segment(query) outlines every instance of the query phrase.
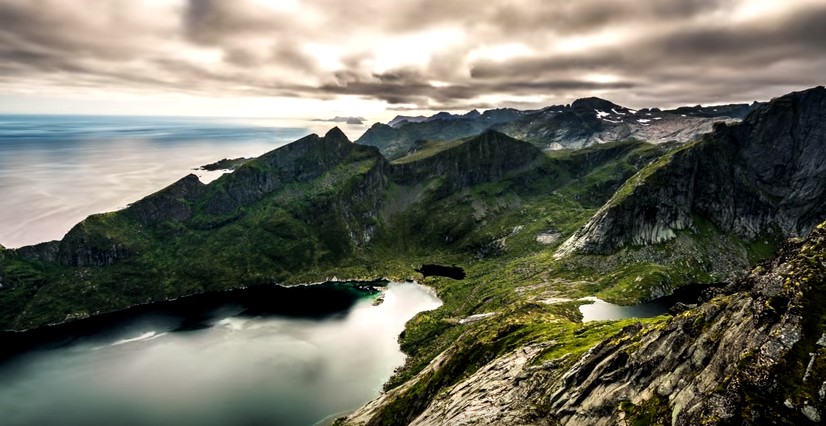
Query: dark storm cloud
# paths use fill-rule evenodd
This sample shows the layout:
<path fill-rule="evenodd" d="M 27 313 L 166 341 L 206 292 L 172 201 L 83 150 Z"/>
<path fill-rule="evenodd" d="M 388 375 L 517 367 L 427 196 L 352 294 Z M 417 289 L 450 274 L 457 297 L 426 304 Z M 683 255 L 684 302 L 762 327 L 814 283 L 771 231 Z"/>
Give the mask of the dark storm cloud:
<path fill-rule="evenodd" d="M 281 1 L 271 8 L 254 1 L 191 0 L 164 4 L 107 0 L 93 2 L 65 0 L 2 0 L 0 10 L 0 91 L 26 84 L 35 87 L 93 87 L 220 96 L 278 96 L 329 99 L 344 95 L 386 101 L 395 109 L 422 107 L 440 109 L 510 105 L 530 106 L 529 97 L 565 99 L 596 94 L 631 103 L 720 102 L 753 96 L 762 100 L 790 88 L 821 84 L 826 71 L 826 5 L 814 0 L 780 2 L 766 10 L 743 8 L 740 0 L 563 1 L 521 0 L 484 2 L 419 0 L 389 2 L 322 0 L 303 2 Z M 491 103 L 491 95 L 503 102 Z"/>

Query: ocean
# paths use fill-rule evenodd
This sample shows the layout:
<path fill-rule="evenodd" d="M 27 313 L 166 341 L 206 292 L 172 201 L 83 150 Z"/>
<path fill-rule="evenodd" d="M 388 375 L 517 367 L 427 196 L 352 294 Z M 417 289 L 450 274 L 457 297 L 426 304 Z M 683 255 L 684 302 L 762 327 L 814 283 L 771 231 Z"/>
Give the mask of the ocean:
<path fill-rule="evenodd" d="M 278 122 L 251 119 L 91 116 L 0 115 L 0 244 L 8 248 L 13 248 L 61 238 L 72 226 L 91 214 L 117 210 L 172 183 L 190 173 L 195 173 L 206 183 L 216 178 L 222 173 L 192 170 L 224 158 L 257 156 L 311 133 L 311 128 L 298 126 L 280 126 Z"/>

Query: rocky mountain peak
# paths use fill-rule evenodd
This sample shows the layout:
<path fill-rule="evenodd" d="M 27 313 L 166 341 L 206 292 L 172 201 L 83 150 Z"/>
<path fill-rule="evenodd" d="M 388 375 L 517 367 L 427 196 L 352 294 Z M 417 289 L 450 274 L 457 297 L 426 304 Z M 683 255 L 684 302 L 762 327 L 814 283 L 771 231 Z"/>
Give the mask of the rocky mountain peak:
<path fill-rule="evenodd" d="M 464 114 L 462 117 L 471 119 L 475 119 L 481 116 L 481 113 L 476 109 L 474 109 Z"/>
<path fill-rule="evenodd" d="M 346 135 L 339 127 L 335 126 L 326 133 L 324 137 L 325 141 L 331 142 L 346 143 L 352 143 Z"/>
<path fill-rule="evenodd" d="M 428 117 L 421 115 L 415 116 L 411 116 L 397 115 L 391 120 L 386 124 L 392 127 L 397 127 L 403 124 L 408 123 L 415 123 L 425 121 Z"/>
<path fill-rule="evenodd" d="M 609 111 L 613 109 L 625 109 L 625 108 L 604 99 L 596 97 L 589 97 L 587 98 L 581 98 L 576 100 L 571 104 L 571 108 L 575 110 L 596 110 Z"/>
<path fill-rule="evenodd" d="M 826 90 L 821 87 L 777 98 L 753 111 L 743 123 L 727 125 L 721 123 L 701 142 L 672 153 L 646 168 L 633 178 L 582 228 L 558 249 L 557 258 L 575 251 L 590 253 L 609 253 L 623 246 L 658 244 L 676 238 L 678 231 L 695 227 L 694 216 L 704 217 L 723 232 L 731 232 L 750 240 L 764 233 L 779 232 L 782 237 L 804 236 L 816 223 L 826 219 L 826 210 L 821 201 L 826 193 L 826 170 L 822 167 L 826 159 Z"/>

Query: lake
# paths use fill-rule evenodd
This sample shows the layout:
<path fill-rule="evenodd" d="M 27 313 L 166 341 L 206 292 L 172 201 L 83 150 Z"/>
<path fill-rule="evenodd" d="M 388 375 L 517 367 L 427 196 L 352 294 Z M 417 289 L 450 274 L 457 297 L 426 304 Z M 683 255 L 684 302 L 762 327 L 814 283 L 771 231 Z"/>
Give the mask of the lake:
<path fill-rule="evenodd" d="M 596 297 L 591 296 L 578 299 L 588 302 L 579 306 L 584 322 L 593 321 L 619 320 L 630 318 L 650 318 L 669 313 L 671 307 L 679 302 L 687 304 L 697 303 L 703 292 L 708 289 L 723 287 L 724 283 L 714 283 L 712 284 L 690 284 L 675 289 L 672 294 L 665 296 L 640 304 L 627 306 L 610 303 Z"/>
<path fill-rule="evenodd" d="M 32 349 L 0 363 L 0 422 L 4 425 L 79 425 L 102 424 L 137 425 L 310 425 L 354 409 L 377 396 L 384 382 L 405 359 L 396 341 L 406 322 L 418 312 L 434 309 L 442 304 L 430 290 L 414 283 L 390 283 L 385 290 L 383 303 L 374 306 L 375 297 L 360 297 L 345 309 L 329 301 L 349 300 L 353 294 L 334 286 L 323 289 L 291 288 L 279 299 L 294 300 L 261 315 L 261 295 L 254 295 L 254 309 L 236 298 L 226 305 L 199 304 L 209 315 L 195 312 L 190 306 L 182 311 L 198 318 L 199 327 L 180 327 L 187 319 L 165 306 L 121 318 L 113 325 L 71 340 L 68 344 L 50 349 Z M 313 300 L 320 300 L 328 309 L 313 308 Z"/>

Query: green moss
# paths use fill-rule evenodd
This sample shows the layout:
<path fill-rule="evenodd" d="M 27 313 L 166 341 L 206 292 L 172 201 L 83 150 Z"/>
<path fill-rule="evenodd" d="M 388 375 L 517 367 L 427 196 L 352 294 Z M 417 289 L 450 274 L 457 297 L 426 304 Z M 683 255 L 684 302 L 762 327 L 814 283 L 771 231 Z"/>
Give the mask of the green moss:
<path fill-rule="evenodd" d="M 627 400 L 621 401 L 617 409 L 621 412 L 625 414 L 624 420 L 626 425 L 631 426 L 671 425 L 671 411 L 668 405 L 668 400 L 660 397 L 654 394 L 651 398 L 637 405 L 634 404 Z"/>

